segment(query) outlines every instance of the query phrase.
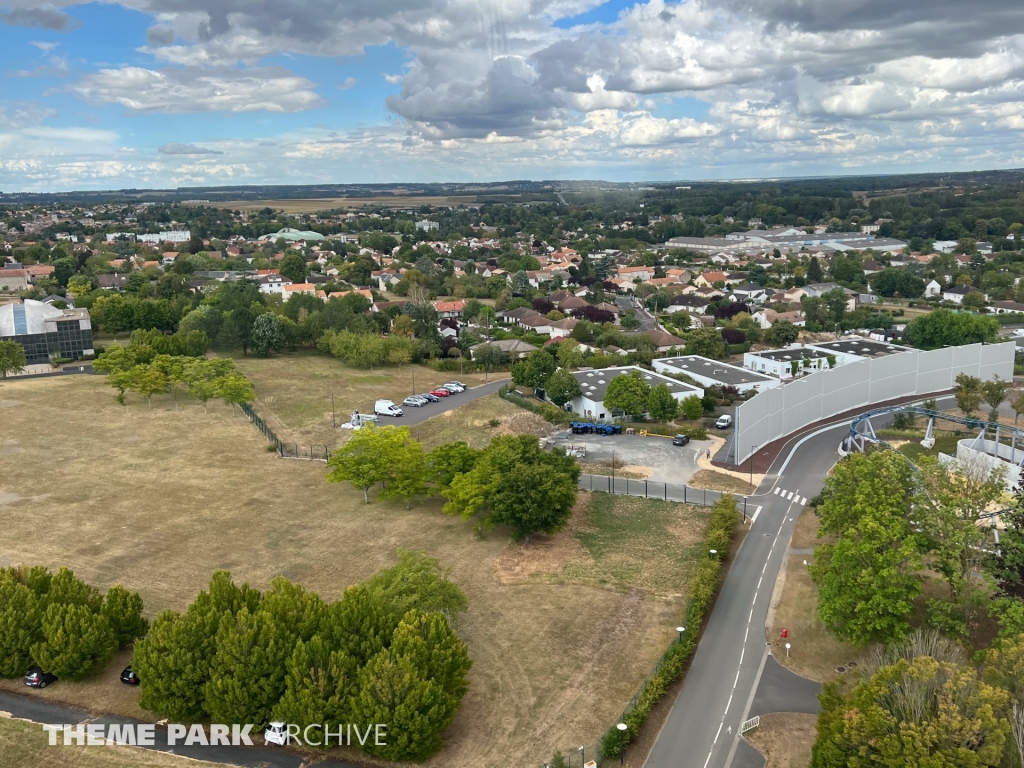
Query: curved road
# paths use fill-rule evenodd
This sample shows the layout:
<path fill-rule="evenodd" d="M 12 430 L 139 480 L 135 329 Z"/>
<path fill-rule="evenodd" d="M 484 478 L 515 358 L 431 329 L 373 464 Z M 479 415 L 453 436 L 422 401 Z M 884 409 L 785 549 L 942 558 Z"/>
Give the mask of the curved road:
<path fill-rule="evenodd" d="M 768 656 L 765 634 L 765 623 L 772 594 L 795 523 L 807 499 L 821 492 L 824 477 L 838 459 L 838 445 L 850 428 L 847 420 L 795 439 L 783 449 L 758 488 L 759 494 L 748 498 L 748 514 L 757 515 L 728 573 L 717 602 L 681 690 L 644 765 L 648 768 L 729 768 L 740 744 L 739 725 L 746 719 Z"/>

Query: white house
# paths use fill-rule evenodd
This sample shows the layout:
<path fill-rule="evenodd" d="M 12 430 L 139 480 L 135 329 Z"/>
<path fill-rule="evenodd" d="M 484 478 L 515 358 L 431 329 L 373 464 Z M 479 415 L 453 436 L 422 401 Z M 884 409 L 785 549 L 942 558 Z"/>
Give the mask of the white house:
<path fill-rule="evenodd" d="M 652 360 L 652 364 L 657 372 L 671 374 L 684 374 L 705 386 L 734 387 L 741 392 L 753 390 L 758 391 L 782 385 L 780 379 L 716 360 L 694 355 L 686 355 Z"/>
<path fill-rule="evenodd" d="M 829 357 L 836 357 L 830 353 L 819 349 L 795 345 L 786 349 L 744 353 L 744 367 L 757 372 L 775 376 L 785 379 L 793 377 L 803 371 L 824 370 L 830 368 Z"/>
<path fill-rule="evenodd" d="M 942 285 L 932 278 L 927 284 L 925 288 L 924 295 L 926 298 L 933 297 L 939 297 L 942 292 Z"/>
<path fill-rule="evenodd" d="M 622 375 L 627 375 L 634 371 L 639 371 L 649 386 L 654 387 L 662 383 L 666 384 L 676 400 L 681 401 L 692 394 L 702 398 L 704 394 L 703 389 L 636 366 L 624 366 L 601 369 L 577 371 L 573 374 L 580 386 L 582 394 L 565 405 L 565 409 L 586 418 L 595 419 L 609 419 L 614 415 L 603 403 L 610 380 Z"/>
<path fill-rule="evenodd" d="M 944 290 L 942 294 L 943 299 L 957 304 L 961 304 L 965 296 L 970 293 L 981 293 L 981 291 L 973 286 L 965 285 L 958 285 Z M 986 302 L 988 297 L 985 296 Z"/>
<path fill-rule="evenodd" d="M 261 293 L 282 295 L 284 291 L 284 286 L 293 283 L 290 279 L 279 274 L 270 274 L 260 276 L 259 281 L 259 289 Z"/>

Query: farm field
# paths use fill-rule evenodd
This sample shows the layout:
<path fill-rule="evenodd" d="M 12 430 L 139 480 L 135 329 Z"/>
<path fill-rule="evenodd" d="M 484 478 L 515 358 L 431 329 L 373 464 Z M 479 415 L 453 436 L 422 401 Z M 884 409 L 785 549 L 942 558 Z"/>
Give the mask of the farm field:
<path fill-rule="evenodd" d="M 372 197 L 351 197 L 249 200 L 217 202 L 217 207 L 235 210 L 260 210 L 267 207 L 290 214 L 312 213 L 339 208 L 386 207 L 391 208 L 419 207 L 424 205 L 437 206 L 457 206 L 477 203 L 477 195 L 455 196 L 421 196 L 399 195 L 381 195 Z"/>
<path fill-rule="evenodd" d="M 637 500 L 581 497 L 569 529 L 553 537 L 534 537 L 528 544 L 513 543 L 501 528 L 478 536 L 471 522 L 443 515 L 441 500 L 367 504 L 347 486 L 326 483 L 324 463 L 282 460 L 265 450 L 266 440 L 244 416 L 212 402 L 207 415 L 198 403 L 155 396 L 152 410 L 138 397 L 122 408 L 99 375 L 3 382 L 0 391 L 4 430 L 1 439 L 0 513 L 6 525 L 0 565 L 28 563 L 68 567 L 103 590 L 118 582 L 143 595 L 150 618 L 163 609 L 183 610 L 218 567 L 230 570 L 235 579 L 263 590 L 280 573 L 335 601 L 348 586 L 395 562 L 399 546 L 424 551 L 439 559 L 468 596 L 469 608 L 458 625 L 473 660 L 470 689 L 448 734 L 446 747 L 424 765 L 459 768 L 482 765 L 543 765 L 555 749 L 594 741 L 617 716 L 673 637 L 685 601 L 690 568 L 686 546 L 703 535 L 703 513 L 681 505 L 634 509 Z M 78 683 L 63 682 L 32 694 L 91 709 L 154 720 L 137 706 L 138 692 L 116 681 L 128 655 L 122 653 L 100 676 Z M 496 398 L 486 398 L 413 428 L 429 447 L 433 429 L 441 439 L 486 435 L 481 418 L 514 419 L 525 412 Z M 284 357 L 239 365 L 256 382 L 257 394 L 286 392 L 300 383 L 286 370 L 297 358 Z M 342 382 L 357 398 L 387 382 Z M 308 405 L 280 411 L 290 417 L 316 418 Z M 25 691 L 19 680 L 0 682 L 5 690 Z M 388 369 L 350 375 L 394 376 L 398 371 Z M 683 544 L 677 553 L 665 539 Z M 341 367 L 327 357 L 315 361 Z"/>

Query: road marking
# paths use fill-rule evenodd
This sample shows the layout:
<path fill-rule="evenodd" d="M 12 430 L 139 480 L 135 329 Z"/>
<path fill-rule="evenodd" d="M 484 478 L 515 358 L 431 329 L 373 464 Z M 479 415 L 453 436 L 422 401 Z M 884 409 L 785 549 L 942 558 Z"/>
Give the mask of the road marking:
<path fill-rule="evenodd" d="M 749 625 L 748 625 L 745 632 L 744 643 L 744 645 L 747 641 L 749 633 Z M 742 654 L 741 657 L 742 659 Z"/>
<path fill-rule="evenodd" d="M 724 724 L 724 720 L 723 720 L 719 727 L 714 740 L 713 744 L 716 744 L 723 726 Z"/>
<path fill-rule="evenodd" d="M 774 494 L 778 495 L 780 493 L 781 489 L 778 487 L 777 486 L 774 490 Z"/>
<path fill-rule="evenodd" d="M 763 575 L 759 580 L 758 584 L 757 589 L 759 589 L 763 580 Z"/>
<path fill-rule="evenodd" d="M 728 701 L 725 713 L 727 716 L 730 707 L 733 696 L 731 694 Z"/>
<path fill-rule="evenodd" d="M 793 492 L 788 492 L 786 498 L 788 501 L 792 501 L 793 497 Z"/>
<path fill-rule="evenodd" d="M 745 648 L 746 636 L 745 634 L 744 646 L 745 647 L 741 649 L 741 652 L 740 665 L 742 665 L 745 652 Z M 749 631 L 749 626 L 748 629 Z"/>
<path fill-rule="evenodd" d="M 755 523 L 759 514 L 762 509 L 762 506 L 757 506 L 751 519 L 751 527 Z"/>
<path fill-rule="evenodd" d="M 751 609 L 750 614 L 748 618 L 748 624 L 752 619 L 752 617 L 753 609 Z"/>
<path fill-rule="evenodd" d="M 734 684 L 733 688 L 735 688 L 738 682 L 738 678 L 740 673 L 737 669 L 736 677 L 734 681 Z M 726 710 L 727 712 L 728 710 L 728 705 Z M 730 697 L 730 702 L 731 700 L 731 695 Z"/>
<path fill-rule="evenodd" d="M 708 768 L 707 767 L 710 761 L 713 752 L 713 748 L 709 753 L 708 757 L 705 762 L 704 767 L 704 768 Z"/>

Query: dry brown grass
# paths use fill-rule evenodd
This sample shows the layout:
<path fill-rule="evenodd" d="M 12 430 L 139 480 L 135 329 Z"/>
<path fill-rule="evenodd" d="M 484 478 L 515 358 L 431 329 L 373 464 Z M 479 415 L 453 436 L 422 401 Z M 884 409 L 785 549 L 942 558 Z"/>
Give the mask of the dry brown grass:
<path fill-rule="evenodd" d="M 812 747 L 816 737 L 816 715 L 800 713 L 774 713 L 761 716 L 759 728 L 747 733 L 744 737 L 765 756 L 766 763 L 765 768 L 806 768 L 810 763 Z"/>
<path fill-rule="evenodd" d="M 311 352 L 265 358 L 232 356 L 239 370 L 253 382 L 257 397 L 255 407 L 282 440 L 335 447 L 345 441 L 350 433 L 332 426 L 332 392 L 337 425 L 349 421 L 352 411 L 356 409 L 363 413 L 372 413 L 375 399 L 390 399 L 398 403 L 411 394 L 425 392 L 456 378 L 473 387 L 484 382 L 484 374 L 439 373 L 419 365 L 361 370 L 350 368 L 331 357 Z"/>
<path fill-rule="evenodd" d="M 477 536 L 471 523 L 441 514 L 439 500 L 422 501 L 406 511 L 401 504 L 366 504 L 349 487 L 327 484 L 323 463 L 281 460 L 265 451 L 265 439 L 245 418 L 215 404 L 206 416 L 200 406 L 154 398 L 154 409 L 131 397 L 127 408 L 118 406 L 101 377 L 72 376 L 0 383 L 0 398 L 19 403 L 3 410 L 3 472 L 0 476 L 0 514 L 5 522 L 0 564 L 30 563 L 69 568 L 103 590 L 118 582 L 143 595 L 150 618 L 161 609 L 183 610 L 218 567 L 229 569 L 236 580 L 263 589 L 280 573 L 334 601 L 346 587 L 395 562 L 398 546 L 427 551 L 448 567 L 470 601 L 459 627 L 473 660 L 469 692 L 447 736 L 447 747 L 425 765 L 449 768 L 503 764 L 542 765 L 556 747 L 592 742 L 609 726 L 671 640 L 679 612 L 679 602 L 593 583 L 550 583 L 529 579 L 510 584 L 497 579 L 495 565 L 510 544 L 506 531 Z M 82 707 L 138 717 L 137 692 L 115 682 L 123 657 L 96 679 L 80 683 L 60 682 L 39 694 Z M 290 359 L 261 361 L 277 372 L 282 386 L 300 386 L 287 371 Z M 256 374 L 258 393 L 271 385 Z"/>
<path fill-rule="evenodd" d="M 806 549 L 815 547 L 828 540 L 817 538 L 819 526 L 819 519 L 812 507 L 804 507 L 795 525 L 790 546 L 794 549 Z"/>
<path fill-rule="evenodd" d="M 432 417 L 425 422 L 411 427 L 411 435 L 421 442 L 425 450 L 430 450 L 438 445 L 459 441 L 467 442 L 473 448 L 485 448 L 493 437 L 503 435 L 535 434 L 539 436 L 547 434 L 551 428 L 544 419 L 501 398 L 496 394 L 491 394 Z M 500 423 L 492 428 L 489 422 L 496 418 Z"/>
<path fill-rule="evenodd" d="M 126 746 L 87 747 L 83 746 L 48 746 L 48 736 L 38 724 L 0 716 L 0 765 L 22 768 L 213 768 L 224 764 L 200 761 L 155 750 Z"/>
<path fill-rule="evenodd" d="M 744 480 L 716 471 L 702 469 L 695 473 L 686 484 L 691 487 L 726 492 L 743 495 L 751 495 L 756 491 L 756 487 Z"/>

